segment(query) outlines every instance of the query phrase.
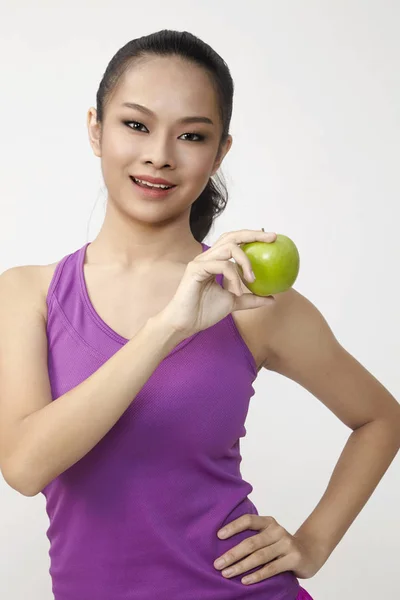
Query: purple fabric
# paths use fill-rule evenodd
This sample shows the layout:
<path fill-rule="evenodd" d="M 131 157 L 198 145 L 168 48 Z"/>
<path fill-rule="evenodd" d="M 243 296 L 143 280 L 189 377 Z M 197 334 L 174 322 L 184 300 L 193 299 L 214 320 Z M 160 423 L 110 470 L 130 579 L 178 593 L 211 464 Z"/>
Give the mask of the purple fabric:
<path fill-rule="evenodd" d="M 311 596 L 304 588 L 300 587 L 298 595 L 296 598 L 296 600 L 313 600 L 313 598 Z"/>
<path fill-rule="evenodd" d="M 47 533 L 50 543 L 50 571 L 55 600 L 214 600 L 296 600 L 301 586 L 291 570 L 246 587 L 240 580 L 244 574 L 226 580 L 213 565 L 214 559 L 257 532 L 246 530 L 225 540 L 217 538 L 217 530 L 245 513 L 259 514 L 248 496 L 254 488 L 240 476 L 240 439 L 246 435 L 245 422 L 258 366 L 229 314 L 217 324 L 182 341 L 161 362 L 120 419 L 90 452 L 45 487 L 43 491 L 50 523 Z M 110 328 L 95 311 L 87 292 L 83 269 L 88 243 L 82 248 L 64 257 L 57 266 L 48 294 L 48 366 L 53 400 L 75 387 L 92 374 L 128 341 Z M 222 286 L 222 274 L 216 280 Z M 210 247 L 203 243 L 203 252 Z"/>

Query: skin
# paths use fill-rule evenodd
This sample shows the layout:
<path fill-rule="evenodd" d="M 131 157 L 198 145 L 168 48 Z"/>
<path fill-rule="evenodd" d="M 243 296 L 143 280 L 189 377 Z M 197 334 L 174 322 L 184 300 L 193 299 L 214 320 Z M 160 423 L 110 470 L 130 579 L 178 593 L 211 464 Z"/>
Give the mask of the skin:
<path fill-rule="evenodd" d="M 206 186 L 210 177 L 216 173 L 233 143 L 230 135 L 218 155 L 222 124 L 220 120 L 217 96 L 210 76 L 201 68 L 175 57 L 151 57 L 134 66 L 123 75 L 104 110 L 104 120 L 102 124 L 97 123 L 95 107 L 89 109 L 87 118 L 89 138 L 95 156 L 101 158 L 101 168 L 108 192 L 106 214 L 101 230 L 88 249 L 89 261 L 128 270 L 143 267 L 166 267 L 173 262 L 189 262 L 203 250 L 190 231 L 189 219 L 191 206 Z M 134 187 L 129 176 L 143 174 L 168 179 L 179 186 L 164 200 L 145 199 Z M 193 115 L 208 116 L 215 125 L 199 123 L 181 125 L 177 123 L 180 118 Z M 132 108 L 120 107 L 125 102 L 134 102 L 145 106 L 155 113 L 154 118 Z M 192 133 L 206 136 L 205 141 L 194 141 L 200 139 Z M 122 121 L 135 121 L 141 125 L 131 123 L 127 125 Z"/>

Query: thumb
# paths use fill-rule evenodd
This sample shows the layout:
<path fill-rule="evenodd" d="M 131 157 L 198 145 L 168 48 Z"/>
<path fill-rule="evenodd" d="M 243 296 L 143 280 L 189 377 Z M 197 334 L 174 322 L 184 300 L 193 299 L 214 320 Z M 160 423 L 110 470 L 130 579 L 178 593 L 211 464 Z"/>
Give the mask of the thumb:
<path fill-rule="evenodd" d="M 272 306 L 276 301 L 273 295 L 267 296 L 258 296 L 252 293 L 244 293 L 240 296 L 235 296 L 235 302 L 233 310 L 242 310 L 256 308 L 269 305 Z"/>

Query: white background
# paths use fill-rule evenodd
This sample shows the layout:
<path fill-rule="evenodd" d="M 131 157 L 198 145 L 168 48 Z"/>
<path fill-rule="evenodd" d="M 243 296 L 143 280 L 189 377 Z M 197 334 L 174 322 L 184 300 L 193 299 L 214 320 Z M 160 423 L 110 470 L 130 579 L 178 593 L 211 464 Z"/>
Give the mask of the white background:
<path fill-rule="evenodd" d="M 100 160 L 94 156 L 87 138 L 86 118 L 109 60 L 128 40 L 166 28 L 190 31 L 211 45 L 227 62 L 236 85 L 232 124 L 233 146 L 222 167 L 231 197 L 225 211 L 204 241 L 210 245 L 225 231 L 246 228 L 282 232 L 294 240 L 301 255 L 301 270 L 294 287 L 314 303 L 323 314 L 339 340 L 396 398 L 400 398 L 399 361 L 399 274 L 400 42 L 400 4 L 395 1 L 269 1 L 136 2 L 87 0 L 83 2 L 2 0 L 0 17 L 1 87 L 0 272 L 17 265 L 52 263 L 96 237 L 104 215 L 106 193 L 100 170 Z M 242 441 L 242 475 L 255 488 L 250 497 L 261 515 L 272 515 L 293 534 L 322 497 L 336 462 L 351 432 L 309 392 L 281 375 L 263 370 L 258 376 L 246 423 L 247 435 Z M 318 600 L 394 598 L 398 592 L 400 503 L 399 460 L 397 456 L 368 503 L 316 577 L 299 582 Z M 0 597 L 9 600 L 48 600 L 52 599 L 46 531 L 48 526 L 44 496 L 23 497 L 0 480 Z"/>

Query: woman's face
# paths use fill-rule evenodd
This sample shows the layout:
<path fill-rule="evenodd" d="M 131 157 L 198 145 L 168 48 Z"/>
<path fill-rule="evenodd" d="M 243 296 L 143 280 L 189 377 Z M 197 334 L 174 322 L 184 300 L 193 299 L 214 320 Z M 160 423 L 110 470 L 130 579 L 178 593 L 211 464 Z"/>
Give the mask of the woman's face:
<path fill-rule="evenodd" d="M 208 75 L 199 67 L 187 64 L 178 58 L 158 57 L 149 59 L 135 66 L 125 73 L 105 110 L 102 131 L 95 121 L 96 109 L 89 110 L 89 129 L 93 150 L 101 159 L 102 172 L 110 199 L 123 211 L 147 219 L 171 216 L 189 208 L 204 189 L 209 179 L 218 169 L 232 142 L 231 135 L 218 158 L 217 154 L 222 127 L 219 115 L 217 97 Z M 178 186 L 162 199 L 150 199 L 142 194 L 129 176 L 142 175 L 163 178 Z M 183 118 L 196 116 L 209 118 L 213 123 L 198 122 L 182 123 Z M 145 106 L 152 114 L 123 104 L 133 103 Z"/>

